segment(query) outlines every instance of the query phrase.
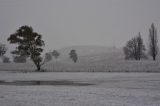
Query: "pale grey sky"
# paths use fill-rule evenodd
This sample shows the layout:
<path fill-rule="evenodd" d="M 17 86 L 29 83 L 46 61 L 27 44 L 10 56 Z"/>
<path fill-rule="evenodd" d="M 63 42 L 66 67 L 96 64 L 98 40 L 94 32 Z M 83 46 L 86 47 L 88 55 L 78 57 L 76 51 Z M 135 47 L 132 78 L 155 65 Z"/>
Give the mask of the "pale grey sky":
<path fill-rule="evenodd" d="M 23 25 L 27 25 L 32 26 L 35 31 L 43 35 L 43 39 L 45 40 L 46 45 L 46 49 L 55 49 L 73 45 L 95 45 L 110 46 L 114 46 L 114 45 L 119 47 L 124 46 L 127 40 L 141 32 L 145 41 L 148 37 L 148 29 L 153 21 L 158 30 L 158 34 L 160 37 L 160 0 L 0 0 L 0 42 L 7 43 L 6 40 L 10 34 L 14 33 L 19 27 Z"/>

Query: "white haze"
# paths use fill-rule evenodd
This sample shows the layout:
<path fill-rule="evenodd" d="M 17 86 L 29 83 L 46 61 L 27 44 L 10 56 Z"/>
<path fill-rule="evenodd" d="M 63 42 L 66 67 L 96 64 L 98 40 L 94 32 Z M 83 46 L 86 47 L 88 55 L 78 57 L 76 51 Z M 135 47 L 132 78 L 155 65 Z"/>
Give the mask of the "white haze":
<path fill-rule="evenodd" d="M 27 25 L 32 26 L 35 31 L 43 35 L 43 40 L 44 38 L 46 44 L 45 51 L 76 45 L 87 45 L 110 46 L 114 46 L 121 47 L 125 45 L 126 41 L 135 36 L 141 31 L 142 36 L 146 42 L 148 38 L 148 29 L 153 21 L 158 30 L 158 34 L 159 36 L 160 24 L 160 0 L 0 0 L 0 42 L 7 44 L 8 48 L 12 48 L 11 47 L 6 40 L 10 34 L 14 33 L 19 27 L 23 25 Z"/>

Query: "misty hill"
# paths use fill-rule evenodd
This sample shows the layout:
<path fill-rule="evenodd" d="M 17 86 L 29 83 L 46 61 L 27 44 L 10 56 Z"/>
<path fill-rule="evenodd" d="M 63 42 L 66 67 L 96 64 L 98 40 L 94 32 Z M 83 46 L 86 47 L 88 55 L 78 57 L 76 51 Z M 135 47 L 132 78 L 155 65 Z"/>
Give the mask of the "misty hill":
<path fill-rule="evenodd" d="M 116 47 L 112 47 L 98 46 L 71 46 L 69 47 L 68 47 L 60 49 L 59 50 L 60 53 L 67 54 L 71 51 L 69 50 L 75 49 L 80 56 L 82 56 L 92 54 L 96 54 L 110 52 L 116 51 L 118 49 Z"/>
<path fill-rule="evenodd" d="M 121 48 L 112 47 L 94 46 L 70 46 L 72 47 L 68 47 L 60 49 L 57 51 L 61 54 L 57 61 L 54 60 L 50 62 L 47 62 L 42 68 L 47 71 L 67 72 L 159 72 L 160 66 L 160 54 L 157 58 L 157 61 L 152 61 L 152 58 L 151 58 L 147 60 L 135 61 L 137 60 L 125 60 L 124 58 L 123 49 Z M 0 66 L 0 70 L 26 71 L 34 71 L 35 69 L 35 65 L 31 62 L 27 62 L 29 63 L 7 63 L 9 64 L 1 63 Z M 75 49 L 77 51 L 78 57 L 79 58 L 77 63 L 73 63 L 73 62 L 69 57 L 69 53 L 71 49 Z"/>
<path fill-rule="evenodd" d="M 67 63 L 70 59 L 69 60 L 69 55 L 68 55 L 70 51 L 70 50 L 75 49 L 77 53 L 79 58 L 79 62 L 88 62 L 99 61 L 118 60 L 123 58 L 124 56 L 123 57 L 123 52 L 121 48 L 112 47 L 98 46 L 72 46 L 64 48 L 58 50 L 58 53 L 59 51 L 61 55 L 60 56 L 59 61 L 67 61 Z"/>

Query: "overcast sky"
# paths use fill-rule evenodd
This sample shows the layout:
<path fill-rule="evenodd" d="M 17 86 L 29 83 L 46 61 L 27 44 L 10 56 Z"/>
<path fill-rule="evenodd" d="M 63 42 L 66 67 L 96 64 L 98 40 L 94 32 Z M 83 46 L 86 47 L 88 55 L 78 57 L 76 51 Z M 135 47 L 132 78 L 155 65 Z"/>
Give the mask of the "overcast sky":
<path fill-rule="evenodd" d="M 153 21 L 158 30 L 158 34 L 160 37 L 160 0 L 0 0 L 0 41 L 7 44 L 6 39 L 13 33 L 22 25 L 27 25 L 32 26 L 35 31 L 43 35 L 43 39 L 45 40 L 46 45 L 46 49 L 56 49 L 73 45 L 93 45 L 112 46 L 116 46 L 120 47 L 125 45 L 126 41 L 135 36 L 140 32 L 141 32 L 143 38 L 147 41 L 148 35 L 148 29 Z"/>

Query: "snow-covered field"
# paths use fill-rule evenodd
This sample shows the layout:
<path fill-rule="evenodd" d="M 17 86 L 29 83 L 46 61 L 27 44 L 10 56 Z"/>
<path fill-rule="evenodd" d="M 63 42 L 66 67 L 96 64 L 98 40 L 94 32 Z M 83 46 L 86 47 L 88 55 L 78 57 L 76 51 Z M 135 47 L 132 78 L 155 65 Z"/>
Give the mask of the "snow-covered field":
<path fill-rule="evenodd" d="M 65 73 L 67 72 L 55 72 L 33 73 L 35 72 L 29 73 L 20 73 L 6 72 L 0 71 L 0 80 L 11 82 L 16 80 L 31 81 L 35 80 L 48 81 L 72 81 L 74 82 L 89 83 L 93 85 L 82 86 L 74 85 L 66 85 L 68 84 L 60 85 L 38 85 L 29 86 L 22 85 L 24 86 L 10 85 L 0 85 L 0 106 L 160 106 L 160 73 L 93 73 L 81 72 L 77 73 L 71 72 Z"/>
<path fill-rule="evenodd" d="M 147 60 L 140 61 L 128 60 L 129 61 L 121 60 L 120 61 L 118 60 L 109 59 L 105 61 L 94 62 L 90 62 L 92 61 L 86 62 L 80 61 L 76 63 L 70 62 L 62 62 L 58 61 L 57 63 L 55 62 L 49 62 L 42 66 L 42 69 L 46 71 L 47 72 L 158 72 L 159 74 L 160 70 L 160 62 L 159 60 L 155 61 Z M 24 72 L 35 71 L 36 69 L 35 65 L 32 63 L 0 63 L 0 70 L 9 71 L 17 71 Z"/>

